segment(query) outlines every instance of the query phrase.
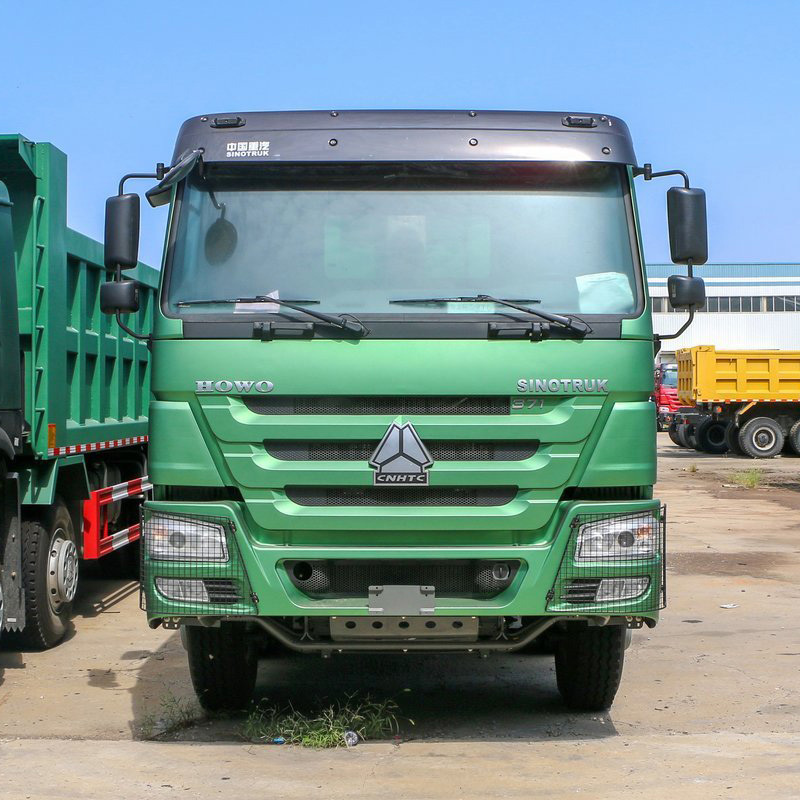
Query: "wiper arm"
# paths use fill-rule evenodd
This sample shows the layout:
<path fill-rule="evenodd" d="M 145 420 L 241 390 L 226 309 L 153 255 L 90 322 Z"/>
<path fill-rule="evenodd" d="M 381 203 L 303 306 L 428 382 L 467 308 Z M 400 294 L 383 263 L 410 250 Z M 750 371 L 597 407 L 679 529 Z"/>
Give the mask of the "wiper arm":
<path fill-rule="evenodd" d="M 360 321 L 347 319 L 343 316 L 336 316 L 304 308 L 302 304 L 315 304 L 321 302 L 317 300 L 286 300 L 266 295 L 249 297 L 225 298 L 180 301 L 175 305 L 184 306 L 221 303 L 272 303 L 304 313 L 321 321 L 361 337 L 369 334 L 368 330 Z"/>
<path fill-rule="evenodd" d="M 430 298 L 408 298 L 388 301 L 393 304 L 411 304 L 461 302 L 488 302 L 512 308 L 525 313 L 531 314 L 579 334 L 583 336 L 592 332 L 592 328 L 580 319 L 531 308 L 521 304 L 541 302 L 537 300 L 500 299 L 489 295 L 476 295 L 474 296 L 465 296 Z"/>

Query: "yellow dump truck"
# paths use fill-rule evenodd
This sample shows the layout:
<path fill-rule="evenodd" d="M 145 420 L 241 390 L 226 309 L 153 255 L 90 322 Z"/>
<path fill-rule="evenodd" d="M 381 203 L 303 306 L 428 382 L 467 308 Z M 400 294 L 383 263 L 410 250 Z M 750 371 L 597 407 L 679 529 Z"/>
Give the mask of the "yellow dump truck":
<path fill-rule="evenodd" d="M 690 446 L 711 452 L 722 452 L 726 449 L 755 458 L 770 458 L 780 453 L 786 447 L 800 456 L 800 351 L 764 350 L 718 350 L 713 346 L 704 345 L 678 350 L 678 398 L 689 410 L 679 417 L 679 423 L 687 427 L 679 431 Z"/>

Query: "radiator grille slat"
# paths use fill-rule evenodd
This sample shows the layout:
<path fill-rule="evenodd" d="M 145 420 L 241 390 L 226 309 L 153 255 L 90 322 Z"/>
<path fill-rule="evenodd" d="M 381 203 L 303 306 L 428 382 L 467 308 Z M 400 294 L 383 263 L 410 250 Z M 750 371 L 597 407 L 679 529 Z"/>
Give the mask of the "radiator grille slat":
<path fill-rule="evenodd" d="M 425 445 L 434 461 L 518 461 L 528 459 L 536 453 L 538 446 L 537 441 L 472 441 L 450 440 L 425 440 Z M 291 461 L 297 460 L 320 461 L 369 461 L 380 440 L 368 441 L 314 441 L 302 440 L 272 441 L 268 440 L 264 442 L 266 453 L 277 459 Z"/>
<path fill-rule="evenodd" d="M 286 497 L 298 505 L 319 507 L 332 506 L 467 506 L 480 507 L 505 505 L 513 500 L 517 492 L 517 487 L 361 487 L 346 486 L 328 487 L 296 487 L 286 487 Z"/>
<path fill-rule="evenodd" d="M 296 414 L 317 415 L 411 415 L 510 415 L 510 398 L 502 396 L 287 396 L 255 397 L 245 396 L 242 401 L 249 410 L 262 415 L 292 415 Z"/>

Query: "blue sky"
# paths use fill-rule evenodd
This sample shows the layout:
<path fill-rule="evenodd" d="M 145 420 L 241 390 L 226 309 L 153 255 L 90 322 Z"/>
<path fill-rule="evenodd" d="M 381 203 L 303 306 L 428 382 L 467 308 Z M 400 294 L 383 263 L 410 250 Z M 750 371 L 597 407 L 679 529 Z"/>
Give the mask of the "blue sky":
<path fill-rule="evenodd" d="M 651 161 L 656 169 L 682 168 L 708 193 L 711 261 L 800 261 L 800 46 L 800 2 L 623 2 L 427 0 L 398 3 L 229 0 L 225 2 L 60 2 L 6 5 L 2 11 L 4 68 L 0 86 L 0 130 L 55 143 L 70 156 L 69 222 L 73 227 L 98 239 L 102 234 L 103 203 L 124 171 L 149 171 L 158 160 L 169 161 L 180 122 L 195 114 L 249 110 L 363 108 L 477 108 L 589 111 L 617 114 L 629 123 L 640 162 Z M 650 262 L 668 260 L 664 180 L 638 187 L 646 252 Z M 159 261 L 164 209 L 144 213 L 142 257 L 151 264 Z"/>

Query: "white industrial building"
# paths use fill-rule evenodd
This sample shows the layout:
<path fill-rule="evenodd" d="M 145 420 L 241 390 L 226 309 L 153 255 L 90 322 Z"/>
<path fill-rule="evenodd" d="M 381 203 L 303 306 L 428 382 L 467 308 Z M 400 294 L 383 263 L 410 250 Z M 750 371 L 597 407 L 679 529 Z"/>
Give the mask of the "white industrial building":
<path fill-rule="evenodd" d="M 765 349 L 800 350 L 800 264 L 752 264 L 709 264 L 695 268 L 694 274 L 705 279 L 707 299 L 706 307 L 696 314 L 693 324 L 677 339 L 664 341 L 659 358 L 664 361 L 673 361 L 676 349 L 704 344 L 713 345 L 718 349 Z M 687 318 L 687 314 L 670 310 L 667 298 L 667 277 L 672 274 L 686 274 L 686 267 L 670 264 L 647 265 L 649 293 L 653 303 L 653 322 L 655 332 L 663 335 L 677 331 Z"/>

